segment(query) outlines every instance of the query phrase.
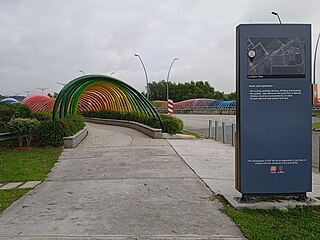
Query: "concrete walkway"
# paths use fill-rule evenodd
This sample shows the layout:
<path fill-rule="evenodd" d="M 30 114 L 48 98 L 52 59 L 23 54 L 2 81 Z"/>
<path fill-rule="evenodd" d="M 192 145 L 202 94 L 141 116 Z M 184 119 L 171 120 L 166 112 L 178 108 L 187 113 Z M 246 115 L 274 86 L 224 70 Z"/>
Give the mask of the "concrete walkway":
<path fill-rule="evenodd" d="M 111 126 L 88 124 L 89 135 L 76 149 L 64 150 L 58 162 L 47 180 L 43 182 L 4 212 L 0 217 L 0 239 L 243 239 L 243 235 L 232 221 L 225 215 L 218 210 L 223 206 L 219 201 L 210 199 L 212 193 L 169 144 L 165 139 L 152 139 L 134 130 Z"/>
<path fill-rule="evenodd" d="M 234 147 L 228 144 L 223 144 L 213 140 L 203 139 L 201 140 L 169 140 L 170 143 L 178 153 L 184 160 L 197 174 L 213 192 L 224 196 L 231 205 L 237 208 L 266 208 L 264 209 L 273 208 L 277 208 L 294 207 L 298 205 L 313 205 L 320 206 L 320 200 L 315 197 L 320 197 L 320 175 L 318 171 L 313 171 L 312 176 L 312 181 L 313 183 L 312 190 L 314 190 L 306 195 L 312 200 L 305 202 L 301 202 L 292 200 L 263 201 L 255 203 L 240 203 L 234 199 L 242 196 L 235 188 L 235 151 Z"/>

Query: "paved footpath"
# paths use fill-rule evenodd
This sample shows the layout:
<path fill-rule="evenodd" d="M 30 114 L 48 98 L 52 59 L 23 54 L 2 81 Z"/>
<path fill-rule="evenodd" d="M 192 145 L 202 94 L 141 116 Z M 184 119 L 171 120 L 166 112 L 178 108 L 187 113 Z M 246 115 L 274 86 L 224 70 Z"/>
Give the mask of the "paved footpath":
<path fill-rule="evenodd" d="M 0 239 L 173 239 L 243 239 L 243 235 L 232 221 L 219 210 L 223 205 L 216 200 L 210 200 L 212 193 L 164 139 L 152 139 L 132 129 L 92 124 L 88 124 L 89 135 L 76 149 L 64 150 L 48 179 L 32 190 L 3 213 L 0 217 Z"/>

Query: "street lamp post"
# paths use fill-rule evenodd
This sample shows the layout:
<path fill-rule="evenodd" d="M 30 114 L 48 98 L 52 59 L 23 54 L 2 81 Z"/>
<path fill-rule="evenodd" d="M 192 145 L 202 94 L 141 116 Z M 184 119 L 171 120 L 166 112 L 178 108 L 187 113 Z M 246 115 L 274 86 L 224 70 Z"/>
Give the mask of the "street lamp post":
<path fill-rule="evenodd" d="M 316 77 L 315 79 L 316 73 L 316 59 L 318 47 L 320 35 L 320 34 L 319 32 L 317 39 L 315 50 L 314 57 L 313 73 L 313 84 L 315 84 L 315 81 Z"/>
<path fill-rule="evenodd" d="M 171 70 L 172 67 L 174 62 L 177 60 L 178 60 L 178 58 L 174 58 L 173 61 L 172 61 L 168 71 L 167 78 L 167 90 L 166 88 L 167 92 L 167 102 L 169 99 L 169 87 L 168 86 L 169 78 Z"/>
<path fill-rule="evenodd" d="M 146 91 L 147 97 L 148 101 L 149 99 L 149 94 L 148 87 L 149 89 L 148 84 L 148 78 L 146 69 L 144 64 L 139 54 L 134 54 L 135 57 L 138 57 L 143 67 L 145 75 L 146 81 L 146 89 L 147 93 Z"/>
<path fill-rule="evenodd" d="M 115 72 L 111 72 L 109 76 L 111 77 L 114 73 L 115 75 Z"/>
<path fill-rule="evenodd" d="M 278 13 L 273 11 L 272 10 L 271 14 L 276 15 L 280 23 L 281 25 L 282 23 Z"/>
<path fill-rule="evenodd" d="M 317 39 L 317 41 L 316 43 L 314 56 L 313 69 L 313 76 L 312 93 L 312 102 L 313 106 L 317 106 L 318 104 L 318 85 L 316 83 L 316 62 L 318 46 L 319 42 L 320 34 L 319 32 Z"/>
<path fill-rule="evenodd" d="M 57 84 L 59 84 L 63 86 L 67 85 L 65 83 L 57 82 Z"/>
<path fill-rule="evenodd" d="M 85 72 L 83 70 L 79 70 L 79 72 L 83 73 L 84 76 L 85 74 Z"/>
<path fill-rule="evenodd" d="M 43 91 L 49 88 L 42 88 L 38 87 L 37 89 L 41 90 L 42 92 L 43 95 Z"/>
<path fill-rule="evenodd" d="M 28 95 L 26 96 L 30 95 L 28 94 L 32 92 L 32 90 L 28 91 L 22 91 L 24 92 Z"/>

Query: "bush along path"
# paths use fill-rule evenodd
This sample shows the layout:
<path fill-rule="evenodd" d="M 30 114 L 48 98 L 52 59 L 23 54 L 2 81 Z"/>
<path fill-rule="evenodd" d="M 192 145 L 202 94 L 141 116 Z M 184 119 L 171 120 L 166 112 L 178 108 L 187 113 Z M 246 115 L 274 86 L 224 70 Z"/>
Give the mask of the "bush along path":
<path fill-rule="evenodd" d="M 84 112 L 81 114 L 85 117 L 89 117 L 107 119 L 113 119 L 133 121 L 147 125 L 153 128 L 162 128 L 162 132 L 172 134 L 180 133 L 183 129 L 184 125 L 182 120 L 176 117 L 163 114 L 160 115 L 160 116 L 162 120 L 162 127 L 160 121 L 157 119 L 145 116 L 132 112 L 124 113 L 113 111 L 106 110 L 102 110 L 100 111 Z"/>
<path fill-rule="evenodd" d="M 64 118 L 59 118 L 53 123 L 51 114 L 33 112 L 26 106 L 22 104 L 12 104 L 0 103 L 0 132 L 10 132 L 16 134 L 18 137 L 18 145 L 21 146 L 62 146 L 64 137 L 71 136 L 83 129 L 85 125 L 83 116 L 77 114 L 71 115 Z M 11 145 L 12 147 L 12 140 Z"/>

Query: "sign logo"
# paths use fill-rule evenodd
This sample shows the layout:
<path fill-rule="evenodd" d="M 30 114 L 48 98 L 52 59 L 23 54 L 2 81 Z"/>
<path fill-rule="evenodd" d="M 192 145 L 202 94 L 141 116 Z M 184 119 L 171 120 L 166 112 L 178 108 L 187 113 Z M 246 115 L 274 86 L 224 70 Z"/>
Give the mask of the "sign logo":
<path fill-rule="evenodd" d="M 277 171 L 277 167 L 275 166 L 270 166 L 270 173 L 276 173 Z"/>
<path fill-rule="evenodd" d="M 279 166 L 278 171 L 278 173 L 284 173 L 284 166 L 280 165 L 282 166 Z"/>

